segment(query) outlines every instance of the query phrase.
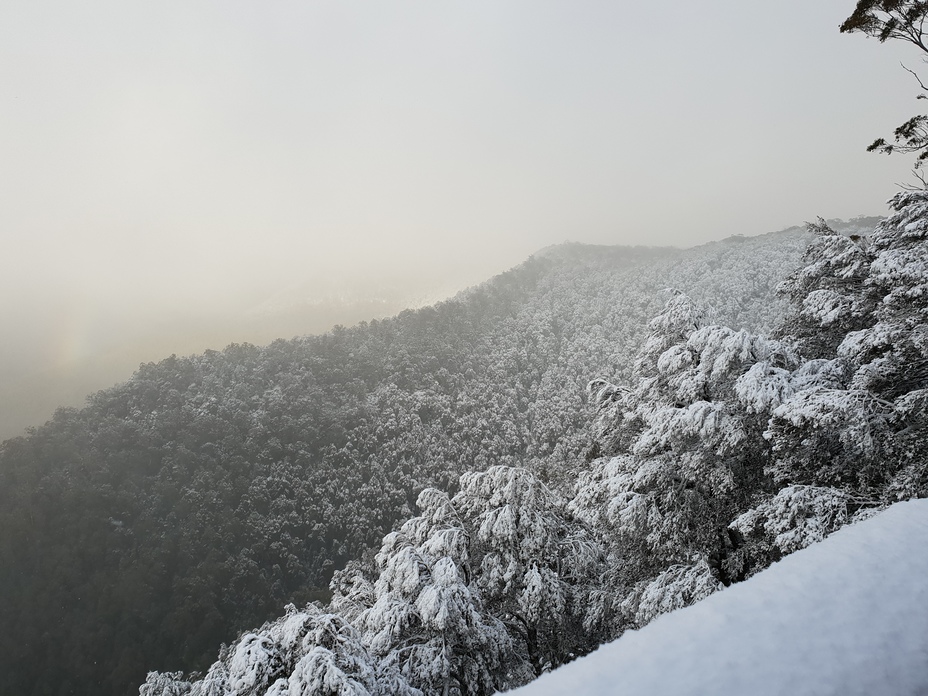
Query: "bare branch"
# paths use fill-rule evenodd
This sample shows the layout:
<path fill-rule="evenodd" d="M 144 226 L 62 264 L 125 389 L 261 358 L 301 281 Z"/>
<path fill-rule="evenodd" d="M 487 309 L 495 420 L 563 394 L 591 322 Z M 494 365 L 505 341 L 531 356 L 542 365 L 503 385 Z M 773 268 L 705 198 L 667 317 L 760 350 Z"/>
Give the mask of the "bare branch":
<path fill-rule="evenodd" d="M 912 191 L 928 190 L 928 174 L 920 169 L 916 168 L 911 171 L 914 178 L 918 180 L 919 184 L 905 183 L 897 183 L 896 185 L 905 190 Z"/>
<path fill-rule="evenodd" d="M 901 67 L 912 75 L 916 80 L 920 86 L 923 91 L 928 91 L 928 89 L 914 70 L 910 69 L 902 63 L 900 63 Z"/>

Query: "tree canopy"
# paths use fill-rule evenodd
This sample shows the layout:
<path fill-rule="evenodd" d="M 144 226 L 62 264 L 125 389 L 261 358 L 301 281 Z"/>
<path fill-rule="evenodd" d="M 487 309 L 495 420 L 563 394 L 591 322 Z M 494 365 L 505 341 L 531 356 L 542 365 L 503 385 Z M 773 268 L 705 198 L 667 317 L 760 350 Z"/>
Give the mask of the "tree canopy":
<path fill-rule="evenodd" d="M 242 345 L 142 366 L 130 381 L 94 395 L 83 409 L 62 409 L 49 424 L 0 445 L 0 591 L 8 600 L 0 604 L 0 695 L 37 696 L 59 693 L 124 694 L 153 664 L 168 670 L 204 670 L 214 661 L 214 646 L 277 615 L 285 604 L 328 599 L 331 575 L 412 515 L 419 492 L 431 486 L 455 494 L 461 474 L 498 465 L 527 468 L 549 487 L 569 488 L 590 447 L 583 387 L 593 374 L 627 379 L 649 318 L 661 309 L 663 288 L 677 282 L 725 322 L 760 329 L 772 327 L 785 304 L 774 299 L 774 286 L 799 260 L 805 236 L 795 229 L 743 241 L 719 242 L 689 251 L 567 245 L 549 249 L 517 268 L 453 300 L 385 320 L 260 347 Z M 484 602 L 526 607 L 524 635 L 532 635 L 532 669 L 550 662 L 557 633 L 548 605 L 535 617 L 535 600 L 551 588 L 547 565 L 529 566 L 510 582 L 526 599 L 498 596 L 492 563 L 503 573 L 520 558 L 516 547 L 485 554 L 487 566 L 479 590 Z M 437 569 L 444 583 L 454 579 L 447 561 Z M 549 606 L 576 620 L 569 602 Z M 451 583 L 439 593 L 457 596 Z"/>
<path fill-rule="evenodd" d="M 908 0 L 859 0 L 854 11 L 840 26 L 841 33 L 862 32 L 883 42 L 891 38 L 907 41 L 928 52 L 925 42 L 925 18 L 928 13 L 928 2 Z"/>
<path fill-rule="evenodd" d="M 690 605 L 899 500 L 928 496 L 928 215 L 927 191 L 904 191 L 891 199 L 892 214 L 868 235 L 844 235 L 818 222 L 803 265 L 779 285 L 792 307 L 776 332 L 754 332 L 708 321 L 711 314 L 682 292 L 675 292 L 652 322 L 629 377 L 590 382 L 599 409 L 591 424 L 597 453 L 578 463 L 576 480 L 546 482 L 525 467 L 499 465 L 461 475 L 452 494 L 426 487 L 416 500 L 419 513 L 385 536 L 379 552 L 334 574 L 330 606 L 312 606 L 240 635 L 203 677 L 172 672 L 149 674 L 142 694 L 203 695 L 218 683 L 226 696 L 405 693 L 486 696 L 521 684 L 667 612 Z"/>

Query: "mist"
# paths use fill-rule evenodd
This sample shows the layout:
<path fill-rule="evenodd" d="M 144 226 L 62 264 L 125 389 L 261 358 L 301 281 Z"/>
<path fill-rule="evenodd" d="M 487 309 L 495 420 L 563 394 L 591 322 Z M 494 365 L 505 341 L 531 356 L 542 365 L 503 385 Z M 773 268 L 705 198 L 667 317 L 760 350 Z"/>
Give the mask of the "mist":
<path fill-rule="evenodd" d="M 127 378 L 139 363 L 243 341 L 261 343 L 383 316 L 441 299 L 517 264 L 542 247 L 568 240 L 599 244 L 693 245 L 734 235 L 769 232 L 815 218 L 883 214 L 888 182 L 906 179 L 908 163 L 864 153 L 865 145 L 912 114 L 916 86 L 898 64 L 903 50 L 837 34 L 837 26 L 853 8 L 844 1 L 786 2 L 759 10 L 731 0 L 646 6 L 609 2 L 319 3 L 174 2 L 140 5 L 95 0 L 89 3 L 38 2 L 0 8 L 0 230 L 4 252 L 0 259 L 0 439 L 44 421 L 58 405 L 79 405 L 88 393 Z"/>

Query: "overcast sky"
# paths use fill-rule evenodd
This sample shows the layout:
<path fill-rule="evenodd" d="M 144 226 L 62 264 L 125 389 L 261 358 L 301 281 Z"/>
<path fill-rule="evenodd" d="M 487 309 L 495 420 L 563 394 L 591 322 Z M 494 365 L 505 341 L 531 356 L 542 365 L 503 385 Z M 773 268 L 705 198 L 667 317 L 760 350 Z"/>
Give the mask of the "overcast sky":
<path fill-rule="evenodd" d="M 335 283 L 345 287 L 422 273 L 476 281 L 517 263 L 539 248 L 566 240 L 594 243 L 691 245 L 729 235 L 768 232 L 815 218 L 882 214 L 896 183 L 908 179 L 909 160 L 865 153 L 865 146 L 916 112 L 916 83 L 897 65 L 901 57 L 919 67 L 914 50 L 838 33 L 837 26 L 853 9 L 854 0 L 784 0 L 765 4 L 733 0 L 626 2 L 622 0 L 300 1 L 100 0 L 45 2 L 0 2 L 0 321 L 59 307 L 93 307 L 96 313 L 203 308 L 292 288 L 311 292 Z"/>

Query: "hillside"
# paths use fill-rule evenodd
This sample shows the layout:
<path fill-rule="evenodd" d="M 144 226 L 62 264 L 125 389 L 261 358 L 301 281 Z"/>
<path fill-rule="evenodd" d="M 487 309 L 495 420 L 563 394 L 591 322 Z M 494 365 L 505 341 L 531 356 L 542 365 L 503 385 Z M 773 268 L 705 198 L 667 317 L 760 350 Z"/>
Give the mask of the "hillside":
<path fill-rule="evenodd" d="M 794 554 L 752 578 L 689 607 L 663 616 L 639 631 L 628 632 L 618 640 L 513 692 L 513 696 L 559 696 L 568 692 L 606 696 L 683 696 L 693 694 L 776 696 L 784 694 L 803 696 L 893 694 L 897 696 L 914 696 L 928 691 L 928 584 L 928 561 L 922 551 L 928 543 L 928 500 L 899 503 L 879 515 L 841 530 L 822 542 Z"/>
<path fill-rule="evenodd" d="M 651 322 L 626 379 L 592 381 L 591 445 L 567 482 L 546 475 L 545 467 L 496 465 L 463 473 L 455 485 L 423 489 L 416 501 L 417 512 L 384 537 L 378 552 L 351 562 L 332 576 L 330 602 L 286 606 L 284 615 L 241 633 L 233 644 L 223 646 L 206 673 L 148 672 L 140 696 L 263 696 L 343 694 L 358 696 L 489 695 L 524 685 L 626 633 L 758 575 L 784 557 L 817 544 L 845 526 L 866 520 L 898 501 L 928 497 L 925 336 L 928 274 L 928 191 L 905 190 L 890 199 L 892 214 L 868 234 L 842 234 L 820 220 L 798 267 L 778 287 L 790 303 L 777 331 L 762 333 L 717 323 L 686 293 L 674 292 Z M 851 652 L 893 651 L 891 635 L 905 629 L 921 598 L 919 565 L 894 575 L 869 558 L 868 549 L 887 546 L 896 564 L 900 547 L 886 539 L 887 527 L 863 524 L 867 539 L 861 554 L 842 546 L 822 563 L 835 564 L 854 606 L 837 613 L 805 584 L 784 583 L 803 619 L 854 618 L 874 635 L 824 628 L 810 637 L 840 633 Z M 848 674 L 840 648 L 803 671 L 824 694 L 840 690 Z M 911 677 L 922 678 L 905 651 L 900 675 L 870 674 L 859 682 L 874 692 L 884 683 L 913 689 Z M 768 664 L 806 662 L 778 643 L 776 628 L 756 644 Z M 754 606 L 750 598 L 738 618 L 749 623 L 787 611 Z M 897 595 L 892 602 L 869 606 L 884 584 Z M 697 631 L 715 631 L 717 622 L 698 613 Z M 923 634 L 912 635 L 918 659 Z M 818 565 L 811 575 L 829 575 Z"/>
<path fill-rule="evenodd" d="M 550 248 L 518 267 L 445 303 L 318 336 L 275 342 L 264 348 L 242 345 L 142 366 L 129 382 L 93 395 L 83 409 L 61 409 L 48 424 L 0 446 L 0 588 L 7 599 L 0 607 L 0 692 L 7 694 L 122 694 L 152 666 L 188 670 L 209 666 L 217 644 L 277 614 L 285 603 L 327 598 L 331 574 L 410 515 L 419 491 L 431 485 L 454 491 L 459 474 L 497 464 L 527 467 L 549 482 L 572 481 L 591 444 L 584 387 L 592 376 L 627 377 L 650 318 L 659 312 L 672 286 L 715 310 L 714 320 L 758 330 L 770 329 L 784 310 L 773 289 L 798 263 L 807 235 L 795 229 L 755 238 L 735 238 L 689 250 L 564 246 Z"/>
<path fill-rule="evenodd" d="M 431 305 L 506 268 L 489 262 L 465 269 L 392 267 L 377 273 L 368 270 L 362 278 L 328 279 L 315 274 L 279 276 L 276 283 L 252 283 L 250 289 L 224 294 L 217 289 L 209 296 L 191 296 L 180 306 L 163 298 L 129 298 L 111 293 L 102 297 L 71 297 L 67 303 L 26 303 L 4 313 L 5 340 L 0 346 L 0 441 L 23 434 L 27 426 L 37 427 L 50 419 L 57 407 L 81 407 L 88 394 L 128 380 L 142 362 L 157 361 L 171 354 L 191 354 L 233 343 L 267 344 L 279 338 L 324 333 L 334 327 L 393 316 L 404 309 Z"/>

